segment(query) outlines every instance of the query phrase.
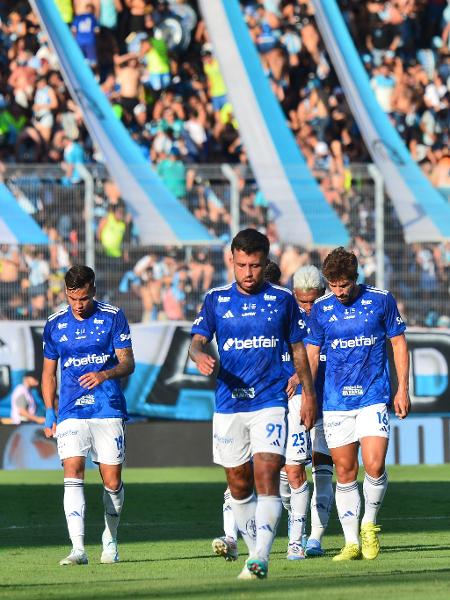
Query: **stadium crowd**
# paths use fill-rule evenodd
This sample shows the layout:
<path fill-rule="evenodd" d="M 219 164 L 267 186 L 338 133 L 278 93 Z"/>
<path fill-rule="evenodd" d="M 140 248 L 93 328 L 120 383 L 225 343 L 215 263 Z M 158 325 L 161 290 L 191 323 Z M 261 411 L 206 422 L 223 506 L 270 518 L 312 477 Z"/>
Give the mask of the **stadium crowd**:
<path fill-rule="evenodd" d="M 285 285 L 298 267 L 308 263 L 319 265 L 328 250 L 288 246 L 278 239 L 275 223 L 276 208 L 262 196 L 251 176 L 246 151 L 207 31 L 194 2 L 145 0 L 55 0 L 62 18 L 69 26 L 116 113 L 167 186 L 213 234 L 228 242 L 230 238 L 230 196 L 227 187 L 208 176 L 207 164 L 232 163 L 239 178 L 241 226 L 253 226 L 267 233 L 271 242 L 272 256 L 280 265 Z M 51 241 L 48 249 L 0 247 L 1 318 L 42 318 L 63 302 L 63 274 L 71 263 L 82 260 L 84 242 L 82 177 L 76 165 L 87 163 L 102 166 L 102 157 L 85 128 L 79 108 L 70 97 L 45 34 L 26 0 L 0 2 L 0 156 L 8 185 L 46 231 Z M 370 160 L 316 27 L 312 6 L 308 0 L 241 1 L 243 13 L 267 75 L 299 145 L 324 194 L 349 229 L 365 283 L 375 283 L 373 194 L 368 194 L 353 164 Z M 367 70 L 374 93 L 424 172 L 447 196 L 450 189 L 449 121 L 450 83 L 450 4 L 445 0 L 340 0 L 339 4 Z M 221 250 L 209 249 L 191 252 L 173 248 L 140 248 L 136 226 L 115 185 L 98 175 L 96 183 L 97 270 L 105 299 L 128 306 L 130 320 L 191 318 L 196 312 L 204 290 L 227 281 L 232 275 Z M 386 286 L 393 290 L 410 324 L 449 326 L 445 308 L 450 282 L 450 243 L 406 246 L 392 208 L 386 219 Z M 62 168 L 59 176 L 43 176 L 36 170 L 9 171 L 9 163 L 51 163 Z"/>

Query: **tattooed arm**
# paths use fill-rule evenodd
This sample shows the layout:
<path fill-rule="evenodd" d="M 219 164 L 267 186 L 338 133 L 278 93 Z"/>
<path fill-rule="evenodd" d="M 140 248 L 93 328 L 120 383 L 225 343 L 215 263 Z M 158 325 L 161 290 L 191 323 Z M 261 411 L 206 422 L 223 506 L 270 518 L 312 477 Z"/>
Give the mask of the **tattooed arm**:
<path fill-rule="evenodd" d="M 116 349 L 115 352 L 119 363 L 111 369 L 87 373 L 83 375 L 79 378 L 79 383 L 83 388 L 92 389 L 103 382 L 108 379 L 118 379 L 126 376 L 132 373 L 135 368 L 135 364 L 133 352 L 131 347 Z"/>

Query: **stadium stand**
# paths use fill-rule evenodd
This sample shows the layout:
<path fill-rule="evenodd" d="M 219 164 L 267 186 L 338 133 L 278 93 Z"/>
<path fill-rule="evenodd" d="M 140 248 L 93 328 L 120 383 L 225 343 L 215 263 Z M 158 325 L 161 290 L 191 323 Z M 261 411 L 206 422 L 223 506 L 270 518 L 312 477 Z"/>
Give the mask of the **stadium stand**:
<path fill-rule="evenodd" d="M 33 216 L 51 240 L 49 247 L 0 247 L 0 282 L 6 283 L 0 318 L 42 318 L 62 303 L 62 275 L 71 263 L 84 260 L 84 181 L 76 165 L 86 164 L 94 179 L 98 285 L 105 298 L 124 306 L 131 321 L 192 318 L 206 289 L 231 277 L 223 249 L 141 247 L 136 224 L 106 172 L 101 156 L 85 129 L 79 109 L 70 97 L 44 33 L 26 0 L 0 2 L 0 157 L 2 177 L 23 208 Z M 231 197 L 229 186 L 220 169 L 222 162 L 231 164 L 238 179 L 240 224 L 264 229 L 272 241 L 272 257 L 279 262 L 286 285 L 297 267 L 309 262 L 319 265 L 327 249 L 284 245 L 276 233 L 276 207 L 261 195 L 249 167 L 247 155 L 207 32 L 195 3 L 139 0 L 57 0 L 61 16 L 68 23 L 106 96 L 145 156 L 171 190 L 216 237 L 230 241 Z M 264 2 L 242 1 L 242 11 L 268 77 L 298 143 L 328 202 L 334 206 L 352 236 L 352 246 L 358 256 L 364 281 L 375 284 L 374 193 L 366 165 L 370 160 L 315 25 L 312 7 L 307 0 L 268 0 Z M 340 0 L 340 7 L 370 76 L 373 91 L 423 171 L 444 195 L 450 195 L 449 114 L 450 92 L 450 4 L 444 0 Z M 395 294 L 409 323 L 439 327 L 447 321 L 450 279 L 450 242 L 408 245 L 402 241 L 402 231 L 388 200 L 385 221 L 385 283 Z M 121 232 L 113 241 L 104 234 L 105 226 Z"/>

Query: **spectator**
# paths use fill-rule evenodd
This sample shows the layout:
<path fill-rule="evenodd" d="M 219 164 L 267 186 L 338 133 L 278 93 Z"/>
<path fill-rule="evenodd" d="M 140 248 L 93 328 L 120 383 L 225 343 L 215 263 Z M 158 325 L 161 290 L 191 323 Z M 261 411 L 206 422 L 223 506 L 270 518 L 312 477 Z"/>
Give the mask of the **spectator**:
<path fill-rule="evenodd" d="M 99 32 L 99 25 L 95 15 L 95 9 L 93 4 L 88 1 L 85 5 L 84 11 L 76 15 L 72 23 L 72 31 L 79 46 L 88 63 L 89 63 L 91 67 L 96 67 L 97 63 L 97 45 L 96 36 Z"/>
<path fill-rule="evenodd" d="M 37 416 L 37 409 L 36 402 L 31 391 L 39 386 L 39 379 L 37 375 L 34 371 L 28 371 L 23 375 L 22 383 L 17 385 L 12 392 L 11 401 L 11 422 L 16 425 L 26 422 L 32 422 L 40 424 L 45 423 L 45 417 Z"/>
<path fill-rule="evenodd" d="M 387 113 L 391 113 L 393 109 L 392 100 L 395 84 L 395 80 L 391 73 L 387 64 L 384 61 L 380 66 L 375 68 L 373 72 L 373 76 L 370 82 L 376 98 L 383 110 Z"/>
<path fill-rule="evenodd" d="M 176 268 L 176 270 L 170 282 L 171 283 L 162 289 L 162 305 L 166 318 L 173 320 L 182 320 L 186 317 L 184 312 L 186 296 L 186 287 L 188 276 L 188 270 L 186 265 L 181 265 Z"/>
<path fill-rule="evenodd" d="M 55 0 L 55 3 L 62 19 L 67 25 L 71 24 L 73 20 L 73 7 L 72 0 Z"/>
<path fill-rule="evenodd" d="M 120 102 L 124 109 L 131 113 L 135 107 L 139 102 L 140 88 L 141 90 L 139 64 L 137 56 L 131 52 L 121 56 L 115 55 L 115 65 L 116 77 L 115 81 L 120 95 Z"/>
<path fill-rule="evenodd" d="M 123 244 L 127 228 L 127 224 L 125 218 L 125 207 L 121 201 L 116 204 L 111 204 L 107 215 L 100 220 L 97 231 L 97 236 L 101 243 L 105 256 L 115 259 L 121 259 L 123 254 Z"/>
<path fill-rule="evenodd" d="M 180 159 L 181 154 L 179 149 L 175 146 L 171 147 L 168 157 L 161 160 L 157 166 L 157 172 L 167 187 L 177 199 L 185 199 L 186 195 L 186 169 L 183 163 Z"/>
<path fill-rule="evenodd" d="M 28 290 L 31 308 L 30 313 L 31 317 L 37 319 L 44 318 L 47 312 L 47 300 L 48 282 L 50 274 L 50 269 L 48 259 L 46 261 L 44 249 L 40 247 L 32 247 L 24 251 L 24 256 L 25 262 L 29 270 L 28 281 Z"/>
<path fill-rule="evenodd" d="M 34 126 L 46 143 L 49 143 L 54 122 L 53 111 L 58 108 L 57 98 L 54 90 L 48 83 L 47 77 L 38 77 L 36 84 L 36 89 L 33 106 L 32 108 L 34 117 L 32 122 Z"/>
<path fill-rule="evenodd" d="M 75 184 L 81 182 L 82 178 L 77 166 L 84 164 L 84 156 L 83 149 L 77 140 L 73 140 L 66 136 L 63 136 L 62 141 L 62 145 L 64 149 L 63 154 L 63 161 L 61 165 L 65 173 L 65 178 L 63 179 L 63 183 L 68 184 Z"/>
<path fill-rule="evenodd" d="M 142 305 L 142 312 L 141 321 L 145 323 L 151 320 L 157 320 L 158 315 L 162 308 L 161 303 L 161 281 L 155 279 L 154 272 L 154 268 L 158 261 L 155 252 L 144 256 L 135 264 L 133 271 L 140 283 L 139 288 L 139 293 Z"/>
<path fill-rule="evenodd" d="M 21 288 L 20 267 L 20 257 L 18 247 L 14 245 L 2 244 L 0 246 L 0 310 L 3 318 L 10 318 L 13 313 L 11 307 L 11 303 L 14 297 L 19 293 Z"/>
<path fill-rule="evenodd" d="M 204 73 L 206 77 L 208 94 L 211 100 L 213 110 L 216 114 L 216 119 L 218 118 L 218 114 L 227 101 L 227 91 L 225 83 L 221 74 L 217 59 L 213 57 L 210 45 L 205 45 L 200 54 L 202 60 Z"/>
<path fill-rule="evenodd" d="M 116 36 L 118 32 L 118 21 L 119 15 L 123 9 L 122 0 L 99 0 L 100 7 L 99 14 L 99 23 L 100 27 L 105 28 L 112 32 Z"/>
<path fill-rule="evenodd" d="M 101 273 L 105 280 L 103 286 L 106 292 L 106 296 L 111 302 L 119 290 L 119 283 L 126 268 L 129 258 L 128 250 L 131 232 L 130 229 L 130 216 L 126 214 L 124 202 L 120 200 L 116 203 L 109 206 L 108 213 L 99 221 L 97 232 L 97 237 L 101 244 L 101 253 L 99 257 L 99 266 L 101 266 Z"/>
<path fill-rule="evenodd" d="M 155 36 L 152 26 L 149 31 L 149 37 L 141 42 L 140 49 L 140 56 L 146 68 L 146 72 L 141 82 L 147 87 L 157 92 L 165 89 L 171 84 L 171 71 L 170 62 L 167 45 L 164 38 Z"/>
<path fill-rule="evenodd" d="M 189 265 L 190 269 L 189 274 L 192 286 L 194 290 L 204 293 L 211 288 L 214 272 L 214 267 L 211 262 L 210 256 L 206 250 L 200 249 L 194 251 Z"/>

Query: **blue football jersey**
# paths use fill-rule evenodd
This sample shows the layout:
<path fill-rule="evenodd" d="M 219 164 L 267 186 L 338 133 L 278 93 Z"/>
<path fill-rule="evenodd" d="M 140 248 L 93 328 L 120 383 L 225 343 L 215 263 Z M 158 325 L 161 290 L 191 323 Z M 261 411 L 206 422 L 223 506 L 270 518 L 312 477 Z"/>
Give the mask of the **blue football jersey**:
<path fill-rule="evenodd" d="M 394 298 L 389 292 L 365 285 L 360 285 L 358 296 L 348 305 L 342 304 L 332 293 L 318 299 L 313 306 L 309 323 L 309 332 L 305 342 L 326 348 L 326 367 L 323 400 L 323 410 L 340 411 L 352 410 L 378 403 L 390 403 L 391 397 L 387 350 L 386 345 L 387 338 L 391 338 L 402 334 L 406 328 L 400 315 Z"/>
<path fill-rule="evenodd" d="M 317 419 L 322 418 L 323 392 L 325 375 L 326 357 L 326 346 L 324 345 L 321 349 L 318 368 L 315 381 L 315 387 L 317 402 Z M 283 363 L 285 370 L 287 380 L 294 374 L 295 370 L 288 347 L 287 346 L 283 355 Z M 301 307 L 300 310 L 308 335 L 310 330 L 309 325 L 310 316 Z M 302 392 L 302 387 L 300 383 L 297 388 L 296 393 L 299 396 Z"/>
<path fill-rule="evenodd" d="M 227 286 L 210 290 L 206 295 L 203 305 L 190 333 L 204 335 L 210 342 L 216 335 L 220 364 L 216 389 L 216 413 L 232 413 L 253 411 L 269 407 L 287 406 L 286 386 L 287 382 L 286 372 L 283 366 L 283 356 L 286 344 L 299 342 L 303 340 L 306 334 L 306 327 L 298 306 L 290 290 L 266 282 L 258 293 L 250 295 L 242 294 L 234 283 Z"/>
<path fill-rule="evenodd" d="M 44 356 L 52 360 L 60 360 L 61 374 L 58 414 L 58 422 L 71 418 L 127 418 L 126 402 L 117 379 L 107 380 L 90 390 L 82 387 L 77 380 L 85 373 L 110 369 L 119 364 L 114 349 L 131 347 L 131 336 L 128 323 L 122 310 L 106 303 L 94 301 L 95 309 L 91 316 L 83 320 L 76 320 L 69 306 L 50 316 L 46 323 L 43 336 Z"/>

